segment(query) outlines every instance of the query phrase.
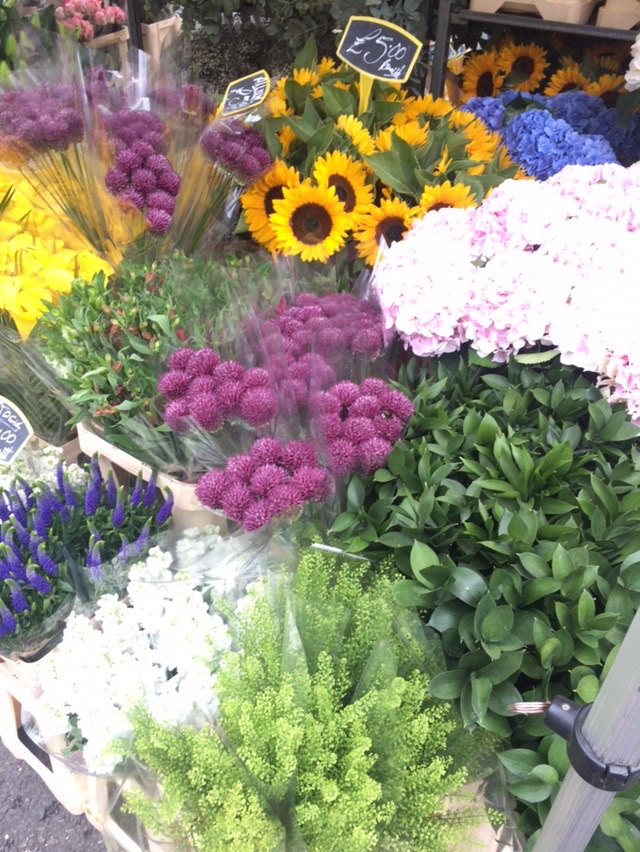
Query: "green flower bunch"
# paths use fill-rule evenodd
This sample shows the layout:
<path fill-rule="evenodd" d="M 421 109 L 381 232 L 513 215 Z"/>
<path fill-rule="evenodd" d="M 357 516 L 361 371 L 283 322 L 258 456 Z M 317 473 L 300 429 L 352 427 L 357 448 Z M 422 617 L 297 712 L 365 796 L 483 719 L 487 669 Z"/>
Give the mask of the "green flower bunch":
<path fill-rule="evenodd" d="M 448 706 L 428 696 L 429 672 L 440 670 L 438 643 L 433 645 L 416 616 L 394 603 L 388 564 L 373 576 L 367 561 L 340 557 L 312 548 L 304 553 L 293 580 L 274 575 L 256 585 L 235 620 L 235 649 L 227 653 L 216 680 L 217 713 L 215 721 L 202 727 L 165 728 L 140 711 L 134 718 L 134 756 L 156 776 L 162 791 L 160 798 L 147 797 L 140 791 L 128 795 L 128 805 L 150 829 L 196 850 L 299 848 L 311 850 L 444 850 L 456 846 L 479 815 L 476 808 L 449 809 L 446 802 L 466 780 L 465 768 L 454 765 L 448 750 L 453 738 L 463 735 Z M 468 754 L 487 748 L 487 740 L 466 740 Z"/>

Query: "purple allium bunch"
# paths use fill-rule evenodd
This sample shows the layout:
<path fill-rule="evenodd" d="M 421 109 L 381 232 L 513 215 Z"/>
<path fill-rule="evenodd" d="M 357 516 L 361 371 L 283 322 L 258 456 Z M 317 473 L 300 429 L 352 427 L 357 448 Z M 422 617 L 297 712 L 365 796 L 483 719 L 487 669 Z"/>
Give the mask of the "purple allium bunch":
<path fill-rule="evenodd" d="M 413 405 L 402 393 L 391 388 L 382 379 L 370 378 L 358 385 L 347 381 L 341 382 L 314 397 L 313 406 L 319 430 L 323 437 L 331 468 L 338 477 L 355 472 L 367 476 L 383 466 L 396 441 L 401 437 L 413 412 Z"/>
<path fill-rule="evenodd" d="M 248 532 L 260 528 L 277 516 L 296 514 L 305 503 L 312 501 L 324 501 L 332 494 L 333 483 L 329 472 L 319 464 L 315 447 L 310 442 L 294 441 L 284 444 L 272 438 L 260 438 L 253 445 L 248 454 L 229 457 L 225 469 L 215 469 L 205 473 L 196 486 L 196 495 L 202 504 L 214 510 L 221 510 L 226 517 L 241 524 Z"/>
<path fill-rule="evenodd" d="M 44 85 L 20 91 L 10 91 L 0 94 L 0 126 L 3 135 L 23 145 L 36 152 L 55 151 L 66 151 L 70 145 L 82 141 L 84 134 L 84 124 L 80 113 L 76 108 L 73 88 L 59 85 Z"/>
<path fill-rule="evenodd" d="M 219 431 L 229 419 L 241 420 L 256 428 L 266 425 L 276 416 L 277 404 L 267 371 L 259 368 L 245 368 L 237 362 L 221 360 L 216 352 L 206 347 L 199 350 L 179 349 L 168 358 L 169 371 L 159 378 L 157 389 L 168 401 L 164 414 L 164 419 L 173 431 L 186 431 L 190 419 L 201 429 L 211 432 Z"/>
<path fill-rule="evenodd" d="M 254 129 L 245 125 L 239 118 L 213 121 L 202 135 L 200 143 L 205 154 L 215 165 L 230 173 L 239 184 L 246 186 L 258 180 L 272 165 L 272 160 L 262 136 Z"/>
<path fill-rule="evenodd" d="M 151 112 L 143 110 L 136 110 L 122 109 L 104 118 L 104 128 L 117 151 L 129 149 L 137 142 L 144 142 L 150 145 L 154 149 L 155 153 L 166 154 L 168 147 L 165 135 L 165 125 L 163 121 Z"/>
<path fill-rule="evenodd" d="M 155 109 L 159 111 L 166 117 L 175 117 L 179 112 L 181 118 L 189 122 L 194 122 L 198 125 L 203 126 L 214 108 L 214 103 L 201 87 L 193 84 L 184 84 L 179 90 L 164 88 L 157 89 L 151 93 L 150 97 Z"/>
<path fill-rule="evenodd" d="M 139 130 L 141 135 L 127 148 L 117 142 L 118 151 L 114 165 L 106 172 L 105 183 L 107 190 L 118 199 L 124 209 L 135 209 L 145 212 L 147 228 L 154 234 L 166 233 L 170 229 L 180 186 L 180 177 L 173 169 L 163 152 L 164 146 L 153 140 L 159 133 L 149 128 L 157 127 L 156 122 L 163 128 L 162 122 L 150 113 L 138 113 L 130 111 L 122 111 L 114 116 L 131 114 L 149 117 L 142 123 L 123 128 L 123 132 L 134 135 Z"/>
<path fill-rule="evenodd" d="M 173 502 L 171 494 L 158 499 L 154 481 L 143 486 L 137 482 L 132 492 L 122 486 L 117 490 L 114 503 L 114 482 L 111 476 L 104 480 L 96 458 L 85 467 L 85 477 L 81 485 L 73 485 L 62 465 L 57 471 L 55 487 L 40 482 L 29 485 L 18 480 L 7 490 L 0 489 L 0 637 L 16 633 L 18 642 L 22 632 L 34 628 L 69 597 L 75 578 L 69 571 L 69 564 L 79 565 L 91 580 L 100 575 L 100 565 L 114 559 L 126 542 L 134 541 L 136 555 L 152 533 L 160 532 L 170 518 Z M 12 618 L 16 625 L 9 630 Z"/>

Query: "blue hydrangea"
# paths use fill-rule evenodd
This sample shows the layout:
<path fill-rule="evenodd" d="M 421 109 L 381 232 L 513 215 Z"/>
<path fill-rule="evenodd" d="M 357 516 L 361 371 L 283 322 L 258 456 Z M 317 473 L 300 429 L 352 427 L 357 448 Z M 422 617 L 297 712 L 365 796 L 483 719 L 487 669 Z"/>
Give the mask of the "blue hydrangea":
<path fill-rule="evenodd" d="M 580 133 L 603 136 L 610 144 L 614 151 L 618 156 L 626 134 L 618 122 L 616 110 L 607 107 L 600 98 L 581 91 L 569 91 L 547 99 L 549 109 L 555 117 L 565 120 L 575 130 Z"/>
<path fill-rule="evenodd" d="M 554 117 L 548 111 L 535 109 L 515 115 L 508 123 L 503 132 L 504 141 L 513 160 L 523 166 L 528 174 L 542 181 L 553 175 L 569 164 L 592 165 L 618 162 L 613 150 L 608 141 L 601 136 L 577 133 L 566 121 Z"/>
<path fill-rule="evenodd" d="M 621 163 L 626 166 L 630 165 L 640 160 L 640 114 L 636 112 L 633 116 L 628 129 L 623 135 L 618 147 L 614 148 Z"/>
<path fill-rule="evenodd" d="M 476 97 L 468 100 L 461 108 L 464 111 L 472 113 L 483 121 L 488 128 L 493 131 L 501 131 L 504 123 L 505 109 L 504 105 L 499 98 L 487 97 Z"/>

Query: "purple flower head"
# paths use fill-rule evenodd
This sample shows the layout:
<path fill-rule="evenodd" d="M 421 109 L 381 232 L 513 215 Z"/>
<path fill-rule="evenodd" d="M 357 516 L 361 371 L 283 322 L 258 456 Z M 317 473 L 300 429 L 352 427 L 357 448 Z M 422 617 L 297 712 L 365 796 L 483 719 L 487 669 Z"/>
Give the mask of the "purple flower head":
<path fill-rule="evenodd" d="M 376 435 L 376 428 L 370 419 L 362 417 L 354 417 L 350 416 L 343 424 L 343 437 L 351 441 L 355 444 L 360 443 Z"/>
<path fill-rule="evenodd" d="M 52 588 L 51 583 L 45 578 L 39 575 L 35 569 L 36 568 L 29 563 L 26 567 L 26 578 L 28 583 L 41 595 L 46 595 L 50 593 Z"/>
<path fill-rule="evenodd" d="M 342 476 L 355 471 L 358 456 L 357 449 L 352 442 L 345 439 L 338 439 L 327 444 L 327 451 L 333 472 L 338 476 Z"/>
<path fill-rule="evenodd" d="M 117 502 L 117 484 L 112 470 L 109 470 L 107 474 L 105 494 L 105 503 L 108 509 L 114 509 Z"/>
<path fill-rule="evenodd" d="M 216 397 L 221 411 L 227 416 L 236 416 L 239 412 L 240 402 L 243 396 L 244 391 L 242 381 L 229 380 L 221 382 L 216 391 Z"/>
<path fill-rule="evenodd" d="M 156 171 L 158 187 L 168 193 L 174 196 L 178 195 L 180 189 L 181 181 L 179 176 L 169 165 L 166 169 L 158 174 Z"/>
<path fill-rule="evenodd" d="M 234 168 L 237 180 L 242 184 L 247 185 L 256 181 L 269 169 L 272 164 L 271 156 L 262 148 L 255 148 L 242 154 L 236 160 Z"/>
<path fill-rule="evenodd" d="M 351 343 L 351 347 L 354 353 L 372 357 L 380 355 L 384 348 L 382 327 L 378 328 L 370 327 L 357 332 L 352 336 Z"/>
<path fill-rule="evenodd" d="M 33 560 L 37 560 L 38 548 L 41 541 L 40 537 L 36 531 L 32 531 L 30 536 L 29 545 L 29 551 L 31 556 Z"/>
<path fill-rule="evenodd" d="M 249 482 L 253 473 L 258 465 L 250 455 L 237 455 L 229 457 L 225 469 L 228 475 L 240 482 L 247 483 Z"/>
<path fill-rule="evenodd" d="M 254 387 L 244 391 L 240 399 L 239 412 L 241 417 L 250 425 L 257 428 L 265 425 L 271 421 L 275 416 L 277 412 L 277 402 L 270 388 L 262 386 L 263 387 Z"/>
<path fill-rule="evenodd" d="M 325 442 L 332 442 L 345 437 L 344 430 L 345 422 L 336 414 L 327 414 L 320 417 L 318 423 L 320 431 Z"/>
<path fill-rule="evenodd" d="M 173 432 L 182 433 L 188 431 L 188 425 L 185 419 L 189 416 L 190 410 L 190 402 L 185 398 L 170 401 L 166 407 L 162 417 Z"/>
<path fill-rule="evenodd" d="M 211 432 L 216 432 L 224 425 L 225 419 L 225 415 L 216 397 L 209 393 L 201 393 L 189 399 L 189 405 L 190 415 L 201 429 Z"/>
<path fill-rule="evenodd" d="M 92 581 L 96 582 L 100 582 L 104 579 L 103 560 L 100 552 L 103 542 L 99 539 L 92 535 L 90 541 L 86 559 L 86 566 L 89 570 L 89 575 Z"/>
<path fill-rule="evenodd" d="M 170 400 L 174 400 L 185 396 L 189 388 L 192 378 L 190 374 L 182 370 L 172 370 L 160 376 L 157 386 L 157 391 Z"/>
<path fill-rule="evenodd" d="M 264 500 L 257 500 L 248 507 L 243 516 L 242 521 L 244 528 L 248 531 L 252 531 L 260 528 L 268 524 L 275 515 L 268 501 Z"/>
<path fill-rule="evenodd" d="M 184 371 L 188 370 L 191 361 L 194 354 L 192 349 L 187 348 L 179 348 L 170 354 L 167 360 L 167 363 L 170 371 Z"/>
<path fill-rule="evenodd" d="M 220 383 L 228 381 L 241 382 L 243 381 L 245 373 L 245 368 L 240 364 L 234 361 L 228 360 L 230 361 L 221 361 L 216 367 L 213 372 L 213 376 L 216 381 Z"/>
<path fill-rule="evenodd" d="M 68 476 L 63 476 L 62 489 L 62 493 L 66 508 L 75 509 L 78 503 L 76 494 L 69 481 Z"/>
<path fill-rule="evenodd" d="M 205 347 L 194 352 L 189 367 L 189 372 L 194 375 L 213 375 L 220 362 L 219 355 L 212 349 Z"/>
<path fill-rule="evenodd" d="M 121 486 L 118 490 L 117 502 L 115 508 L 113 509 L 111 521 L 113 525 L 116 529 L 122 525 L 126 518 L 126 509 L 124 499 L 124 488 Z"/>
<path fill-rule="evenodd" d="M 39 566 L 50 576 L 56 576 L 58 573 L 58 566 L 54 560 L 47 553 L 45 547 L 45 543 L 41 542 L 38 547 L 37 552 L 36 560 Z"/>
<path fill-rule="evenodd" d="M 382 412 L 382 404 L 379 398 L 371 394 L 365 393 L 354 402 L 350 409 L 350 415 L 358 417 L 364 417 L 372 419 L 378 417 Z"/>
<path fill-rule="evenodd" d="M 382 416 L 374 420 L 376 435 L 388 441 L 393 444 L 402 436 L 405 428 L 405 422 L 394 415 Z"/>
<path fill-rule="evenodd" d="M 20 545 L 23 548 L 28 548 L 30 540 L 30 535 L 26 528 L 22 525 L 16 516 L 14 514 L 13 521 L 13 529 Z"/>
<path fill-rule="evenodd" d="M 395 416 L 405 423 L 410 419 L 414 412 L 414 407 L 411 401 L 401 392 L 387 387 L 384 392 L 380 394 L 379 398 L 383 409 L 387 412 Z"/>
<path fill-rule="evenodd" d="M 174 212 L 176 204 L 175 197 L 162 190 L 156 190 L 147 195 L 146 201 L 149 208 L 163 210 L 171 216 Z"/>
<path fill-rule="evenodd" d="M 304 501 L 300 491 L 291 484 L 287 483 L 273 488 L 269 493 L 266 499 L 267 505 L 273 516 L 290 513 L 292 509 L 300 506 Z"/>
<path fill-rule="evenodd" d="M 170 520 L 172 514 L 174 503 L 174 498 L 172 492 L 167 489 L 164 502 L 156 514 L 154 519 L 157 527 L 161 527 Z"/>
<path fill-rule="evenodd" d="M 364 380 L 360 386 L 360 393 L 368 395 L 378 396 L 389 391 L 389 387 L 384 380 L 373 377 Z"/>
<path fill-rule="evenodd" d="M 154 155 L 165 155 L 168 150 L 168 144 L 164 134 L 151 131 L 146 133 L 143 141 L 151 147 L 154 152 Z"/>
<path fill-rule="evenodd" d="M 188 398 L 192 398 L 197 396 L 200 394 L 214 394 L 216 386 L 216 383 L 212 376 L 196 376 L 192 381 L 189 387 L 188 394 Z"/>
<path fill-rule="evenodd" d="M 2 627 L 2 631 L 1 635 L 4 635 L 15 632 L 17 626 L 17 622 L 14 616 L 0 597 L 0 619 Z"/>
<path fill-rule="evenodd" d="M 220 509 L 222 504 L 222 499 L 225 492 L 231 483 L 227 474 L 224 470 L 213 469 L 204 474 L 196 485 L 195 493 L 198 500 L 205 506 L 211 509 Z"/>
<path fill-rule="evenodd" d="M 129 187 L 130 180 L 129 175 L 122 167 L 114 166 L 107 171 L 105 178 L 105 185 L 109 193 L 113 195 L 118 195 Z"/>
<path fill-rule="evenodd" d="M 155 153 L 146 158 L 145 167 L 151 171 L 158 177 L 169 169 L 172 169 L 168 160 L 163 154 Z"/>
<path fill-rule="evenodd" d="M 221 508 L 225 516 L 234 521 L 241 522 L 245 512 L 254 501 L 254 498 L 246 485 L 237 481 L 229 487 L 223 495 Z"/>
<path fill-rule="evenodd" d="M 136 482 L 130 496 L 130 504 L 132 508 L 136 508 L 142 500 L 144 487 L 144 483 L 141 472 L 139 472 L 136 478 Z"/>
<path fill-rule="evenodd" d="M 157 477 L 157 471 L 152 471 L 151 475 L 146 487 L 142 505 L 146 508 L 152 507 L 155 503 L 156 499 Z"/>
<path fill-rule="evenodd" d="M 283 445 L 275 439 L 264 437 L 255 441 L 250 450 L 250 457 L 258 464 L 281 464 L 282 460 Z"/>
<path fill-rule="evenodd" d="M 117 198 L 123 211 L 130 211 L 132 207 L 141 212 L 145 206 L 145 197 L 140 193 L 132 188 L 128 188 L 118 194 Z"/>
<path fill-rule="evenodd" d="M 148 196 L 156 190 L 157 184 L 156 176 L 148 169 L 142 167 L 133 171 L 131 178 L 131 185 L 146 198 L 146 202 L 151 206 Z"/>
<path fill-rule="evenodd" d="M 133 543 L 134 558 L 137 558 L 145 554 L 147 551 L 150 539 L 151 519 L 150 517 L 145 523 L 145 524 L 137 539 Z M 170 502 L 169 515 L 159 524 L 156 515 L 156 524 L 161 527 L 168 519 L 170 517 L 173 506 L 173 496 L 170 492 L 167 495 L 167 500 L 170 496 Z M 158 512 L 158 516 L 162 512 L 166 503 L 165 503 Z"/>
<path fill-rule="evenodd" d="M 279 465 L 266 463 L 257 467 L 251 478 L 249 486 L 251 493 L 259 497 L 265 497 L 272 488 L 278 485 L 286 484 L 289 478 L 287 472 Z"/>
<path fill-rule="evenodd" d="M 56 477 L 56 484 L 59 492 L 63 493 L 64 489 L 64 462 L 60 461 L 57 466 L 55 475 Z"/>
<path fill-rule="evenodd" d="M 13 579 L 6 579 L 6 583 L 10 591 L 12 607 L 15 613 L 18 613 L 26 611 L 30 609 L 29 603 L 28 603 L 20 586 Z"/>
<path fill-rule="evenodd" d="M 307 441 L 293 440 L 283 446 L 281 456 L 281 464 L 292 473 L 303 467 L 314 467 L 317 463 L 317 451 L 313 444 Z"/>
<path fill-rule="evenodd" d="M 149 142 L 142 140 L 136 142 L 131 146 L 131 150 L 142 158 L 142 164 L 146 163 L 147 159 L 157 153 Z"/>
<path fill-rule="evenodd" d="M 304 501 L 309 501 L 326 499 L 328 494 L 330 479 L 326 469 L 316 466 L 304 466 L 295 471 L 290 482 L 291 486 L 297 490 Z"/>
<path fill-rule="evenodd" d="M 243 378 L 243 383 L 246 389 L 252 388 L 265 387 L 270 386 L 270 378 L 267 370 L 260 368 L 252 368 L 245 371 Z"/>
<path fill-rule="evenodd" d="M 102 484 L 100 480 L 94 480 L 89 482 L 85 494 L 84 507 L 85 513 L 88 517 L 92 517 L 96 512 L 100 504 L 102 495 Z"/>
<path fill-rule="evenodd" d="M 374 437 L 359 445 L 357 449 L 357 470 L 364 475 L 369 475 L 384 465 L 388 456 L 391 452 L 393 448 L 391 442 L 379 437 Z"/>
<path fill-rule="evenodd" d="M 145 217 L 145 222 L 151 234 L 163 234 L 168 232 L 171 226 L 172 218 L 170 214 L 164 210 L 153 208 L 148 208 Z"/>

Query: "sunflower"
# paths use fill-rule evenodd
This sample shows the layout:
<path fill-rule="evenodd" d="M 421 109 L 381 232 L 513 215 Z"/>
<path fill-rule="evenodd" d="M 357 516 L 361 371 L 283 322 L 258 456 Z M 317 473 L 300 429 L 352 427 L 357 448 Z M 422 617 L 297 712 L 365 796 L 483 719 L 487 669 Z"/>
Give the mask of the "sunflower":
<path fill-rule="evenodd" d="M 317 67 L 317 74 L 321 77 L 325 76 L 331 73 L 335 73 L 337 70 L 336 65 L 333 59 L 329 57 L 324 57 L 318 62 Z"/>
<path fill-rule="evenodd" d="M 514 90 L 526 92 L 533 92 L 537 89 L 545 74 L 545 69 L 550 65 L 546 60 L 547 52 L 533 42 L 527 45 L 508 45 L 499 52 L 497 61 L 498 69 L 506 75 L 514 75 L 519 81 L 512 86 Z"/>
<path fill-rule="evenodd" d="M 374 142 L 369 132 L 358 119 L 351 115 L 340 115 L 336 121 L 336 128 L 346 135 L 351 145 L 357 149 L 358 153 L 364 156 L 373 154 L 375 150 Z"/>
<path fill-rule="evenodd" d="M 497 53 L 492 50 L 477 55 L 468 59 L 464 65 L 462 85 L 462 100 L 465 101 L 473 97 L 496 97 L 503 82 L 503 75 L 501 75 L 497 66 Z"/>
<path fill-rule="evenodd" d="M 547 96 L 553 96 L 564 92 L 578 90 L 587 91 L 590 81 L 575 67 L 569 67 L 559 70 L 553 74 L 543 92 Z"/>
<path fill-rule="evenodd" d="M 446 174 L 452 168 L 453 161 L 449 154 L 448 146 L 446 144 L 442 147 L 440 159 L 433 168 L 433 175 Z"/>
<path fill-rule="evenodd" d="M 419 211 L 416 207 L 411 208 L 407 203 L 397 198 L 383 198 L 377 206 L 372 207 L 368 213 L 362 218 L 360 226 L 354 234 L 358 254 L 364 259 L 367 264 L 373 265 L 377 257 L 382 240 L 388 245 L 401 239 L 410 226 L 411 222 Z"/>
<path fill-rule="evenodd" d="M 286 157 L 290 151 L 291 145 L 296 138 L 297 138 L 295 133 L 289 125 L 283 125 L 281 129 L 277 133 L 277 137 L 282 147 L 282 157 Z"/>
<path fill-rule="evenodd" d="M 590 84 L 586 90 L 588 94 L 599 97 L 608 108 L 615 107 L 619 96 L 624 89 L 625 79 L 623 75 L 604 74 L 597 81 Z"/>
<path fill-rule="evenodd" d="M 400 119 L 396 122 L 397 116 L 394 117 L 394 123 L 403 123 L 423 117 L 431 119 L 436 119 L 450 114 L 454 108 L 452 104 L 443 98 L 435 98 L 429 94 L 420 97 L 414 98 L 406 102 L 403 112 L 404 120 Z"/>
<path fill-rule="evenodd" d="M 315 187 L 307 181 L 298 186 L 283 190 L 283 198 L 274 201 L 274 211 L 269 220 L 275 236 L 277 249 L 287 256 L 299 255 L 302 261 L 319 261 L 324 262 L 344 245 L 350 226 L 350 219 L 334 188 Z"/>
<path fill-rule="evenodd" d="M 414 148 L 420 148 L 427 144 L 428 134 L 428 128 L 422 126 L 417 120 L 391 127 L 386 128 L 380 131 L 375 138 L 375 144 L 378 151 L 391 151 L 392 139 L 394 135 L 402 139 Z"/>
<path fill-rule="evenodd" d="M 455 208 L 477 207 L 478 203 L 475 195 L 468 186 L 461 184 L 453 184 L 447 180 L 441 184 L 433 186 L 425 186 L 419 202 L 420 212 L 425 213 L 431 210 L 438 210 L 446 207 Z"/>
<path fill-rule="evenodd" d="M 292 78 L 295 82 L 303 86 L 308 86 L 312 88 L 319 84 L 320 80 L 320 77 L 318 72 L 312 69 L 304 68 L 293 69 Z"/>
<path fill-rule="evenodd" d="M 461 133 L 468 141 L 466 149 L 466 159 L 475 161 L 479 164 L 466 169 L 471 175 L 484 172 L 484 164 L 489 162 L 494 156 L 501 144 L 501 139 L 500 135 L 489 130 L 481 119 L 476 118 L 473 114 L 454 109 L 449 119 L 450 127 Z"/>
<path fill-rule="evenodd" d="M 332 186 L 338 198 L 342 203 L 346 212 L 358 216 L 367 207 L 371 204 L 373 197 L 373 187 L 366 183 L 367 171 L 362 164 L 343 152 L 335 151 L 318 158 L 315 162 L 313 168 L 313 178 L 318 186 L 326 189 Z"/>
<path fill-rule="evenodd" d="M 619 71 L 623 63 L 629 56 L 629 47 L 628 43 L 603 42 L 587 48 L 585 52 L 588 59 L 595 67 L 602 67 L 606 64 L 608 68 L 615 63 L 614 71 Z"/>
<path fill-rule="evenodd" d="M 274 166 L 246 192 L 240 197 L 248 229 L 254 239 L 270 251 L 274 251 L 276 247 L 276 240 L 269 219 L 274 210 L 274 201 L 283 198 L 284 190 L 290 188 L 300 186 L 300 176 L 295 168 L 289 166 L 281 160 L 276 160 Z"/>

